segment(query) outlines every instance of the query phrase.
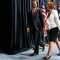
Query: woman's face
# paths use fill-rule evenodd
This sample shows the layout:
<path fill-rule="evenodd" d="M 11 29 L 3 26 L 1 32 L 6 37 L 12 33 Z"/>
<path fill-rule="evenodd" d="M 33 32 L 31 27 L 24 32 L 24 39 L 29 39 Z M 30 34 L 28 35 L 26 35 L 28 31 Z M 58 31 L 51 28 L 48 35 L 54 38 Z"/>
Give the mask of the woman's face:
<path fill-rule="evenodd" d="M 60 10 L 60 3 L 58 6 L 58 10 Z"/>
<path fill-rule="evenodd" d="M 48 5 L 47 4 L 47 13 L 50 9 Z"/>

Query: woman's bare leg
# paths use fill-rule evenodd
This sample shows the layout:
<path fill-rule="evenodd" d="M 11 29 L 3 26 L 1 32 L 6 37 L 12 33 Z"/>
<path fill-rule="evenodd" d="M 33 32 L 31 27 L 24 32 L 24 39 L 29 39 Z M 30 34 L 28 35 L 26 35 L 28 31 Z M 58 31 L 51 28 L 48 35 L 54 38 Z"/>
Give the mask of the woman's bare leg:
<path fill-rule="evenodd" d="M 56 42 L 57 46 L 59 50 L 59 54 L 60 52 L 60 42 L 57 37 Z"/>
<path fill-rule="evenodd" d="M 53 42 L 49 42 L 49 46 L 47 55 L 51 55 L 52 54 Z"/>
<path fill-rule="evenodd" d="M 60 49 L 60 42 L 57 37 L 56 42 L 58 49 Z"/>
<path fill-rule="evenodd" d="M 46 59 L 50 58 L 52 54 L 53 42 L 51 42 L 53 41 L 49 42 L 49 46 L 47 55 L 43 58 L 47 58 Z"/>

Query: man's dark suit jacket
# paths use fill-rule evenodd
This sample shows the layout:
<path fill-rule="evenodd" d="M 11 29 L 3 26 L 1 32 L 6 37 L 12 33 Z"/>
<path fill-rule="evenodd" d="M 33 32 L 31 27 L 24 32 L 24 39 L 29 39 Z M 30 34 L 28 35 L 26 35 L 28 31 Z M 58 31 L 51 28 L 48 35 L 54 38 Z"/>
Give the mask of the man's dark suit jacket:
<path fill-rule="evenodd" d="M 32 10 L 27 13 L 27 21 L 29 22 L 27 22 L 29 27 L 31 31 L 41 31 L 44 26 L 43 21 L 42 13 L 41 13 L 40 9 L 38 9 L 34 12 L 34 16 L 32 16 Z"/>

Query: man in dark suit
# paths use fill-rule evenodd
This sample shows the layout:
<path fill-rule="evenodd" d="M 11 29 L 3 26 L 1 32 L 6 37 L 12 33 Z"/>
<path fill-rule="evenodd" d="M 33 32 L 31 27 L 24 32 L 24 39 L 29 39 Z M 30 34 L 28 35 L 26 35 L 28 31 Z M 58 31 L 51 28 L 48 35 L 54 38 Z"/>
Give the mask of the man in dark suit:
<path fill-rule="evenodd" d="M 34 0 L 32 2 L 32 10 L 30 10 L 27 14 L 27 19 L 29 28 L 27 28 L 28 33 L 30 31 L 32 33 L 34 41 L 35 41 L 35 44 L 34 53 L 31 54 L 32 56 L 40 54 L 39 53 L 39 45 L 40 45 L 43 47 L 43 51 L 44 49 L 44 44 L 42 43 L 40 44 L 41 34 L 42 31 L 44 26 L 43 22 L 43 18 L 41 12 L 39 8 L 37 8 L 37 2 L 38 1 Z"/>

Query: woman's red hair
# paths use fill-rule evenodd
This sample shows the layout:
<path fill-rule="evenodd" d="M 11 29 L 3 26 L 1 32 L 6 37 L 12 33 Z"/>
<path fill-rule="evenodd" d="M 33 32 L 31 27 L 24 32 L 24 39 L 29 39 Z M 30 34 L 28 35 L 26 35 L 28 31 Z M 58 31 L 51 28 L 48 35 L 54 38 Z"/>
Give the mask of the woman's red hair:
<path fill-rule="evenodd" d="M 47 4 L 50 9 L 53 9 L 54 7 L 54 3 L 50 1 L 47 3 Z"/>

